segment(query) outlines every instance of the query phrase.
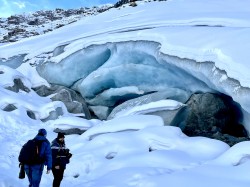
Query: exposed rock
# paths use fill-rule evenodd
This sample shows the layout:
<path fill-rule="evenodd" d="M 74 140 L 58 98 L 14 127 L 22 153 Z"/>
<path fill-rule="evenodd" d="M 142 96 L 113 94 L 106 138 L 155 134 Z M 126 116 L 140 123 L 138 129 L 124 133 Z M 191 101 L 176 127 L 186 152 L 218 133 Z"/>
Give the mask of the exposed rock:
<path fill-rule="evenodd" d="M 38 25 L 39 23 L 39 19 L 37 18 L 33 19 L 35 20 L 28 21 L 28 25 Z"/>
<path fill-rule="evenodd" d="M 20 25 L 18 24 L 23 23 L 25 18 L 21 15 L 20 16 L 14 15 L 15 16 L 11 16 L 7 18 L 8 24 Z"/>
<path fill-rule="evenodd" d="M 131 1 L 130 6 L 135 7 L 137 6 L 136 2 L 132 2 Z"/>
<path fill-rule="evenodd" d="M 72 99 L 70 91 L 67 89 L 67 90 L 64 88 L 60 88 L 62 89 L 57 89 L 55 93 L 53 94 L 55 94 L 52 98 L 51 96 L 52 101 L 56 101 L 69 102 L 73 101 L 73 99 Z"/>
<path fill-rule="evenodd" d="M 57 133 L 60 132 L 64 133 L 66 135 L 76 134 L 80 135 L 84 133 L 86 130 L 81 129 L 77 128 L 73 128 L 65 130 L 64 130 L 57 128 L 53 131 Z"/>
<path fill-rule="evenodd" d="M 109 4 L 110 5 L 106 5 L 90 8 L 86 8 L 63 10 L 64 9 L 47 10 L 43 10 L 28 14 L 17 15 L 13 15 L 5 19 L 0 19 L 0 29 L 1 27 L 0 43 L 9 42 L 13 42 L 21 40 L 21 39 L 45 33 L 72 23 L 79 20 L 83 17 L 90 15 L 96 15 L 103 12 L 108 10 L 114 6 Z"/>
<path fill-rule="evenodd" d="M 115 3 L 114 7 L 117 8 L 121 6 L 130 2 L 130 0 L 122 0 L 118 1 L 117 3 Z"/>
<path fill-rule="evenodd" d="M 31 111 L 27 111 L 27 114 L 30 118 L 35 120 L 36 118 L 35 114 L 33 114 L 35 113 Z"/>
<path fill-rule="evenodd" d="M 61 101 L 64 102 L 65 105 L 68 111 L 69 112 L 75 114 L 85 114 L 84 110 L 82 109 L 84 109 L 83 104 L 77 101 L 67 102 Z"/>
<path fill-rule="evenodd" d="M 26 87 L 23 83 L 21 79 L 14 79 L 14 85 L 10 87 L 6 87 L 6 89 L 10 90 L 17 93 L 20 91 L 18 90 L 22 90 L 29 93 L 30 91 L 30 89 Z"/>
<path fill-rule="evenodd" d="M 64 24 L 58 24 L 55 28 L 57 29 L 58 28 L 65 26 Z"/>
<path fill-rule="evenodd" d="M 240 142 L 245 141 L 249 141 L 250 139 L 250 138 L 246 137 L 237 137 L 226 134 L 223 134 L 219 132 L 212 134 L 211 137 L 212 138 L 220 140 L 228 144 L 228 145 L 232 146 Z"/>
<path fill-rule="evenodd" d="M 89 110 L 86 104 L 84 99 L 75 91 L 71 89 L 67 88 L 63 86 L 57 85 L 51 85 L 51 87 L 43 86 L 36 88 L 35 89 L 38 95 L 45 97 L 46 96 L 53 95 L 53 97 L 51 97 L 52 101 L 60 101 L 64 103 L 68 111 L 68 112 L 76 114 L 84 113 L 86 119 L 90 119 L 91 117 Z"/>
<path fill-rule="evenodd" d="M 48 117 L 44 119 L 41 119 L 41 121 L 46 122 L 50 120 L 54 120 L 59 118 L 58 117 L 63 115 L 63 111 L 61 107 L 58 107 L 58 109 L 57 107 L 55 111 L 52 111 L 50 112 Z"/>
<path fill-rule="evenodd" d="M 74 91 L 70 89 L 66 88 L 59 88 L 61 89 L 57 89 L 56 95 L 51 98 L 54 101 L 62 101 L 65 105 L 68 111 L 68 112 L 77 114 L 82 113 L 84 113 L 87 119 L 90 119 L 90 115 L 89 111 L 85 102 L 81 96 L 79 95 Z"/>
<path fill-rule="evenodd" d="M 109 160 L 114 158 L 117 154 L 117 152 L 112 152 L 108 153 L 105 157 L 106 159 L 110 159 Z"/>
<path fill-rule="evenodd" d="M 231 99 L 233 98 L 220 94 L 203 93 L 205 94 L 194 94 L 187 103 L 189 110 L 187 118 L 185 128 L 184 126 L 183 132 L 189 136 L 202 136 L 219 139 L 228 143 L 231 145 L 237 142 L 241 141 L 242 138 L 237 137 L 243 137 L 243 139 L 247 139 L 247 132 L 241 123 L 243 114 L 242 114 L 240 106 Z"/>
<path fill-rule="evenodd" d="M 15 110 L 18 108 L 16 106 L 12 104 L 8 104 L 3 110 L 4 111 L 10 112 Z"/>
<path fill-rule="evenodd" d="M 15 110 L 18 108 L 16 106 L 12 104 L 8 104 L 3 110 L 3 111 L 10 112 Z M 27 114 L 30 118 L 35 120 L 36 118 L 34 112 L 30 111 L 27 111 Z"/>
<path fill-rule="evenodd" d="M 17 35 L 17 34 L 25 32 L 27 30 L 25 30 L 17 27 L 12 30 L 13 31 L 8 32 L 8 37 L 11 37 Z"/>

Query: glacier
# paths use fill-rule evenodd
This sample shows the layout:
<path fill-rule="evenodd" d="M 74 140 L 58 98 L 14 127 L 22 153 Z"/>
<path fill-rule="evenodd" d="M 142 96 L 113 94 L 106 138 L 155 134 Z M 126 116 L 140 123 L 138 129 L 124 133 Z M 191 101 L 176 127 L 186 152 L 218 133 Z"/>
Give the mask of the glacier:
<path fill-rule="evenodd" d="M 176 0 L 160 2 L 139 1 L 137 7 L 124 6 L 93 16 L 89 16 L 79 21 L 45 34 L 29 38 L 10 44 L 0 45 L 0 146 L 2 153 L 0 160 L 0 185 L 26 187 L 28 180 L 20 180 L 15 176 L 18 172 L 18 153 L 25 142 L 36 134 L 38 129 L 46 127 L 48 140 L 54 140 L 58 131 L 66 132 L 66 144 L 74 154 L 66 170 L 62 186 L 134 186 L 181 187 L 185 186 L 200 187 L 221 186 L 222 183 L 228 187 L 248 187 L 250 183 L 249 173 L 250 145 L 249 138 L 238 136 L 234 139 L 218 129 L 215 123 L 226 113 L 230 124 L 243 124 L 250 133 L 250 111 L 249 92 L 250 84 L 249 63 L 250 55 L 248 51 L 250 47 L 250 1 L 224 0 L 211 0 L 205 3 L 199 0 Z M 70 112 L 65 108 L 66 104 L 55 99 L 75 101 L 71 96 L 71 92 L 75 93 L 80 92 L 82 96 L 81 100 L 87 101 L 88 107 L 99 119 L 87 120 L 77 113 Z M 181 128 L 185 125 L 182 120 L 185 116 L 187 107 L 197 111 L 198 125 L 208 128 L 197 136 L 191 137 Z M 43 175 L 41 186 L 50 186 L 53 180 L 51 175 Z M 203 137 L 209 133 L 217 135 L 209 138 Z M 190 130 L 197 130 L 200 126 L 191 126 Z M 18 82 L 22 88 L 13 90 Z M 212 118 L 201 118 L 207 114 L 211 114 Z M 39 87 L 44 94 L 39 95 Z M 223 104 L 224 100 L 230 101 Z"/>
<path fill-rule="evenodd" d="M 19 67 L 23 62 L 25 55 L 26 54 L 21 54 L 23 55 L 14 55 L 14 56 L 7 59 L 1 58 L 0 56 L 0 65 L 5 65 L 9 67 L 14 68 L 14 69 Z"/>
<path fill-rule="evenodd" d="M 248 60 L 249 56 L 246 51 L 250 46 L 250 39 L 248 35 L 250 29 L 249 14 L 246 2 L 237 3 L 233 8 L 230 4 L 226 4 L 223 11 L 217 3 L 206 6 L 197 0 L 193 0 L 188 4 L 181 4 L 177 2 L 141 2 L 139 6 L 135 8 L 129 7 L 117 9 L 112 9 L 100 15 L 92 16 L 46 34 L 16 42 L 16 43 L 0 46 L 0 62 L 10 66 L 14 63 L 14 69 L 21 64 L 29 64 L 37 70 L 41 77 L 45 78 L 48 83 L 66 86 L 80 92 L 89 105 L 96 109 L 96 106 L 113 108 L 125 101 L 153 93 L 176 89 L 188 93 L 202 93 L 206 92 L 217 93 L 222 93 L 232 97 L 234 101 L 240 104 L 244 117 L 243 125 L 250 131 L 250 107 L 249 100 L 250 76 L 248 72 L 249 66 Z M 151 11 L 152 6 L 158 11 Z M 234 0 L 230 0 L 231 4 L 235 4 Z"/>
<path fill-rule="evenodd" d="M 140 41 L 115 42 L 88 46 L 73 53 L 68 55 L 68 51 L 62 52 L 58 55 L 53 57 L 49 60 L 39 60 L 37 66 L 37 70 L 40 75 L 50 83 L 63 85 L 79 91 L 88 104 L 92 106 L 107 107 L 114 107 L 125 101 L 153 93 L 172 91 L 168 98 L 179 94 L 181 89 L 184 99 L 187 92 L 190 95 L 194 93 L 222 93 L 230 96 L 241 105 L 245 117 L 242 123 L 247 124 L 250 108 L 248 94 L 250 88 L 242 87 L 239 81 L 228 77 L 227 72 L 216 67 L 214 62 L 210 61 L 198 62 L 196 60 L 169 55 L 165 54 L 159 50 L 162 44 L 155 42 L 138 40 Z M 53 62 L 59 55 L 64 56 L 60 62 Z M 248 125 L 245 126 L 248 130 Z"/>

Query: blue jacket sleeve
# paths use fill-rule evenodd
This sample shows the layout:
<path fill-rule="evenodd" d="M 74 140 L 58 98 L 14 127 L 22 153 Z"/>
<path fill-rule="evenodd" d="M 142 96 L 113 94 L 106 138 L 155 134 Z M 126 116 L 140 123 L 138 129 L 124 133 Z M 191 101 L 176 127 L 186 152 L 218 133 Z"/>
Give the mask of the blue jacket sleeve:
<path fill-rule="evenodd" d="M 49 142 L 46 142 L 45 151 L 45 165 L 47 165 L 47 170 L 51 170 L 52 168 L 52 154 L 50 144 Z"/>

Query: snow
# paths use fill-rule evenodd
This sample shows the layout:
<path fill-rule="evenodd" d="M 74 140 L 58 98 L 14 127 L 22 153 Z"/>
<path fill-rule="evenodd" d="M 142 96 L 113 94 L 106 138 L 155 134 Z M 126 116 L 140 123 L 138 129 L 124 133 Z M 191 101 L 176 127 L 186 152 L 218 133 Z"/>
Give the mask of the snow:
<path fill-rule="evenodd" d="M 248 186 L 250 182 L 247 172 L 250 168 L 249 160 L 250 156 L 249 142 L 244 142 L 237 144 L 231 149 L 227 144 L 217 140 L 201 137 L 189 137 L 183 134 L 178 127 L 165 126 L 161 118 L 156 116 L 146 115 L 135 115 L 120 116 L 108 121 L 88 120 L 66 115 L 55 120 L 51 120 L 45 123 L 30 119 L 22 113 L 22 106 L 11 112 L 7 112 L 0 110 L 1 121 L 0 130 L 0 137 L 2 154 L 0 158 L 1 175 L 0 182 L 1 186 L 16 186 L 20 187 L 28 185 L 27 176 L 25 180 L 18 180 L 18 164 L 17 157 L 23 143 L 34 136 L 39 128 L 46 128 L 48 132 L 48 138 L 51 142 L 57 135 L 52 130 L 56 128 L 67 129 L 70 127 L 88 130 L 81 135 L 67 135 L 65 140 L 73 155 L 71 162 L 66 169 L 64 179 L 61 186 L 143 186 L 156 186 L 163 187 L 167 184 L 176 187 L 185 185 L 190 186 L 205 186 L 224 184 L 231 186 Z M 132 111 L 149 110 L 162 107 L 172 109 L 179 107 L 180 103 L 172 100 L 167 100 L 162 102 L 156 102 L 143 105 L 132 110 Z M 41 186 L 47 186 L 51 185 L 53 179 L 51 174 L 46 176 L 45 172 L 41 182 Z M 16 103 L 21 103 L 24 107 L 29 100 L 17 95 L 22 95 L 22 93 L 17 93 L 11 98 L 16 98 Z M 36 96 L 36 101 L 40 106 L 44 105 L 44 98 Z M 7 94 L 3 94 L 1 98 L 7 99 Z M 47 109 L 42 108 L 41 111 L 46 113 Z M 10 70 L 6 74 L 13 74 Z"/>
<path fill-rule="evenodd" d="M 31 87 L 36 88 L 34 87 L 38 87 L 42 85 L 45 85 L 49 87 L 50 86 L 48 82 L 37 74 L 39 73 L 37 72 L 35 67 L 33 67 L 29 64 L 28 63 L 24 63 L 20 65 L 17 69 L 18 71 L 22 72 L 25 77 L 27 77 L 32 85 Z"/>
<path fill-rule="evenodd" d="M 99 122 L 97 119 L 97 121 L 93 121 L 80 118 L 78 118 L 70 116 L 63 116 L 57 119 L 52 121 L 52 120 L 48 122 L 54 129 L 59 128 L 63 130 L 65 130 L 71 128 L 78 128 L 82 130 L 86 130 L 90 128 L 96 124 L 100 123 Z"/>
<path fill-rule="evenodd" d="M 121 111 L 115 114 L 116 119 L 118 117 L 131 115 L 144 114 L 148 114 L 146 113 L 152 112 L 164 110 L 173 110 L 183 107 L 181 106 L 185 106 L 181 103 L 173 100 L 161 100 L 154 102 L 150 102 L 150 103 L 138 106 L 136 106 L 131 109 Z"/>
<path fill-rule="evenodd" d="M 76 57 L 85 50 L 90 49 L 93 45 L 97 45 L 104 50 L 110 43 L 115 45 L 124 42 L 136 42 L 140 41 L 153 42 L 158 44 L 157 55 L 161 57 L 165 60 L 170 60 L 165 55 L 178 58 L 167 63 L 173 64 L 178 68 L 186 70 L 187 72 L 206 84 L 212 89 L 230 96 L 237 102 L 241 104 L 242 107 L 249 115 L 250 111 L 249 98 L 246 93 L 245 88 L 250 88 L 249 59 L 249 54 L 247 50 L 250 46 L 249 28 L 250 24 L 250 13 L 248 7 L 250 2 L 246 1 L 227 0 L 227 4 L 221 0 L 217 1 L 213 0 L 208 3 L 204 3 L 198 0 L 175 0 L 163 2 L 139 2 L 137 7 L 124 6 L 126 8 L 111 9 L 101 14 L 85 17 L 81 20 L 43 35 L 26 39 L 10 44 L 0 46 L 0 58 L 5 60 L 15 55 L 20 54 L 25 55 L 24 60 L 28 63 L 34 63 L 34 58 L 37 63 L 45 62 L 43 67 L 47 74 L 47 78 L 53 82 L 61 84 L 60 70 L 55 63 L 62 64 L 66 67 L 62 74 L 68 76 L 67 83 L 64 77 L 63 82 L 68 86 L 72 86 L 72 83 L 81 78 L 92 79 L 89 73 L 104 62 L 100 60 L 85 69 L 84 62 L 93 62 L 92 60 L 98 59 L 98 51 L 95 55 L 89 51 L 90 56 L 82 59 L 80 58 L 82 66 L 79 66 L 79 71 L 75 68 L 78 61 L 73 62 L 72 66 L 67 70 L 72 57 Z M 81 85 L 77 85 L 82 95 L 93 98 L 93 89 L 100 88 L 96 86 L 92 86 L 86 94 Z M 206 67 L 207 62 L 213 62 L 216 70 L 222 72 L 216 76 L 211 75 L 212 70 Z M 150 90 L 150 85 L 139 91 L 159 91 L 167 85 L 159 85 L 156 89 Z M 50 56 L 59 46 L 65 46 L 61 54 L 54 56 Z M 101 99 L 97 98 L 97 102 L 104 100 L 108 97 L 112 97 L 111 92 L 105 95 L 100 95 Z M 192 83 L 194 92 L 204 91 L 212 91 L 204 88 L 197 90 L 197 85 Z M 198 62 L 200 67 L 198 74 L 197 70 L 197 65 L 190 65 L 189 59 Z M 42 60 L 38 58 L 46 54 L 48 59 Z M 81 80 L 77 84 L 83 82 L 83 86 L 87 85 Z M 76 73 L 71 73 L 70 69 L 76 71 Z M 250 123 L 246 127 L 250 130 Z M 148 51 L 145 46 L 142 50 Z M 186 59 L 186 63 L 180 60 Z M 165 80 L 163 77 L 158 75 L 161 79 Z M 117 71 L 114 68 L 112 73 Z M 105 74 L 105 69 L 101 72 Z M 126 92 L 122 92 L 124 97 Z M 52 75 L 49 74 L 48 68 Z M 49 64 L 52 66 L 45 66 Z"/>
<path fill-rule="evenodd" d="M 31 84 L 29 80 L 22 74 L 20 72 L 6 66 L 1 66 L 0 64 L 0 70 L 2 73 L 0 75 L 1 80 L 5 80 L 0 82 L 0 86 L 3 87 L 13 86 L 14 84 L 13 80 L 16 79 L 21 79 L 21 81 L 25 84 L 27 88 L 31 88 Z"/>
<path fill-rule="evenodd" d="M 85 18 L 80 21 L 56 30 L 51 33 L 4 46 L 0 48 L 2 52 L 0 57 L 7 58 L 11 56 L 14 52 L 22 54 L 26 53 L 30 54 L 25 58 L 29 59 L 43 52 L 52 51 L 56 47 L 77 39 L 83 38 L 80 42 L 80 48 L 93 44 L 123 41 L 127 38 L 131 40 L 148 40 L 158 42 L 162 44 L 161 51 L 165 53 L 184 58 L 194 59 L 198 61 L 207 61 L 214 60 L 219 67 L 226 70 L 230 77 L 235 78 L 241 82 L 245 86 L 249 85 L 249 74 L 239 75 L 237 70 L 244 71 L 244 67 L 248 67 L 247 54 L 245 51 L 249 46 L 249 39 L 248 35 L 250 23 L 249 18 L 250 14 L 247 8 L 249 4 L 246 0 L 238 2 L 234 0 L 229 0 L 226 4 L 222 1 L 217 2 L 212 0 L 208 5 L 197 0 L 188 1 L 188 2 L 177 0 L 175 1 L 145 3 L 135 8 L 130 7 L 118 10 L 114 9 L 99 15 Z M 130 30 L 140 30 L 135 32 L 122 32 Z M 34 43 L 39 43 L 39 47 L 31 45 Z M 151 7 L 153 7 L 158 11 L 151 11 Z M 228 45 L 228 41 L 234 43 L 234 45 Z M 168 14 L 163 14 L 163 12 L 171 12 Z M 150 12 L 150 17 L 146 16 Z M 208 25 L 202 27 L 198 25 Z M 72 54 L 75 49 L 71 49 Z M 242 64 L 242 67 L 236 67 Z M 226 40 L 230 37 L 230 41 Z"/>
<path fill-rule="evenodd" d="M 38 128 L 45 128 L 48 132 L 47 138 L 51 141 L 56 137 L 55 128 L 77 128 L 87 131 L 81 135 L 67 135 L 65 140 L 73 155 L 65 171 L 62 187 L 78 187 L 82 186 L 91 187 L 128 187 L 132 186 L 157 187 L 184 187 L 209 187 L 213 186 L 242 187 L 248 187 L 250 183 L 249 171 L 250 167 L 250 141 L 242 142 L 230 147 L 225 143 L 218 140 L 201 137 L 188 137 L 177 127 L 165 126 L 161 118 L 153 115 L 142 115 L 146 111 L 162 110 L 173 110 L 183 106 L 180 102 L 169 100 L 148 103 L 116 113 L 117 117 L 106 121 L 81 119 L 67 112 L 62 102 L 53 102 L 48 98 L 39 96 L 33 91 L 28 92 L 22 91 L 15 93 L 5 88 L 13 85 L 14 78 L 20 78 L 26 87 L 30 89 L 40 85 L 49 85 L 45 79 L 41 78 L 30 63 L 24 63 L 16 69 L 0 65 L 0 148 L 1 152 L 0 161 L 0 187 L 21 187 L 28 186 L 27 176 L 24 180 L 18 179 L 18 155 L 22 145 L 37 134 Z M 214 73 L 218 68 L 225 71 L 227 75 L 219 78 L 222 83 L 229 77 L 239 81 L 241 86 L 249 87 L 250 83 L 249 64 L 250 55 L 247 51 L 250 47 L 250 15 L 249 2 L 232 0 L 225 1 L 213 0 L 205 3 L 198 0 L 173 0 L 164 2 L 138 3 L 137 8 L 129 7 L 111 10 L 99 15 L 87 17 L 80 21 L 64 27 L 47 34 L 0 46 L 0 61 L 19 54 L 27 54 L 24 59 L 32 62 L 41 55 L 52 53 L 55 48 L 65 44 L 69 44 L 62 53 L 50 58 L 51 62 L 59 62 L 77 51 L 94 44 L 105 44 L 109 42 L 138 41 L 153 41 L 161 44 L 158 52 L 182 58 L 189 58 L 200 62 L 211 61 L 215 62 Z M 58 107 L 62 109 L 62 114 L 55 119 L 43 123 L 42 119 L 46 118 Z M 40 187 L 51 186 L 53 177 L 44 173 Z M 13 104 L 17 109 L 10 111 L 2 110 L 9 104 Z M 27 115 L 27 111 L 33 111 L 37 119 L 32 119 Z M 140 94 L 141 90 L 135 87 L 129 89 Z M 123 93 L 123 89 L 114 92 Z"/>

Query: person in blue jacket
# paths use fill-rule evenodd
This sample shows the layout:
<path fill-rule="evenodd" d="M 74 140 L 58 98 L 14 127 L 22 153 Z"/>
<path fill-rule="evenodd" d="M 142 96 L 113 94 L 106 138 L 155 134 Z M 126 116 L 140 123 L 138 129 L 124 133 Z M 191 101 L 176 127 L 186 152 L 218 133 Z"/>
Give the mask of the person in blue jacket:
<path fill-rule="evenodd" d="M 39 187 L 44 167 L 45 164 L 47 167 L 47 174 L 49 174 L 51 169 L 52 169 L 52 154 L 51 150 L 50 143 L 46 138 L 47 133 L 45 129 L 40 129 L 38 132 L 38 133 L 34 139 L 41 141 L 40 149 L 39 154 L 42 159 L 43 157 L 44 162 L 40 164 L 30 165 L 24 164 L 24 168 L 25 172 L 28 177 L 29 181 L 29 187 Z"/>
<path fill-rule="evenodd" d="M 63 133 L 59 132 L 56 139 L 53 140 L 51 145 L 52 155 L 52 171 L 54 178 L 53 183 L 53 187 L 60 187 L 61 182 L 63 178 L 64 171 L 66 168 L 66 164 L 68 164 L 70 159 L 72 155 L 69 151 L 69 150 L 66 146 L 64 141 L 65 137 Z"/>

